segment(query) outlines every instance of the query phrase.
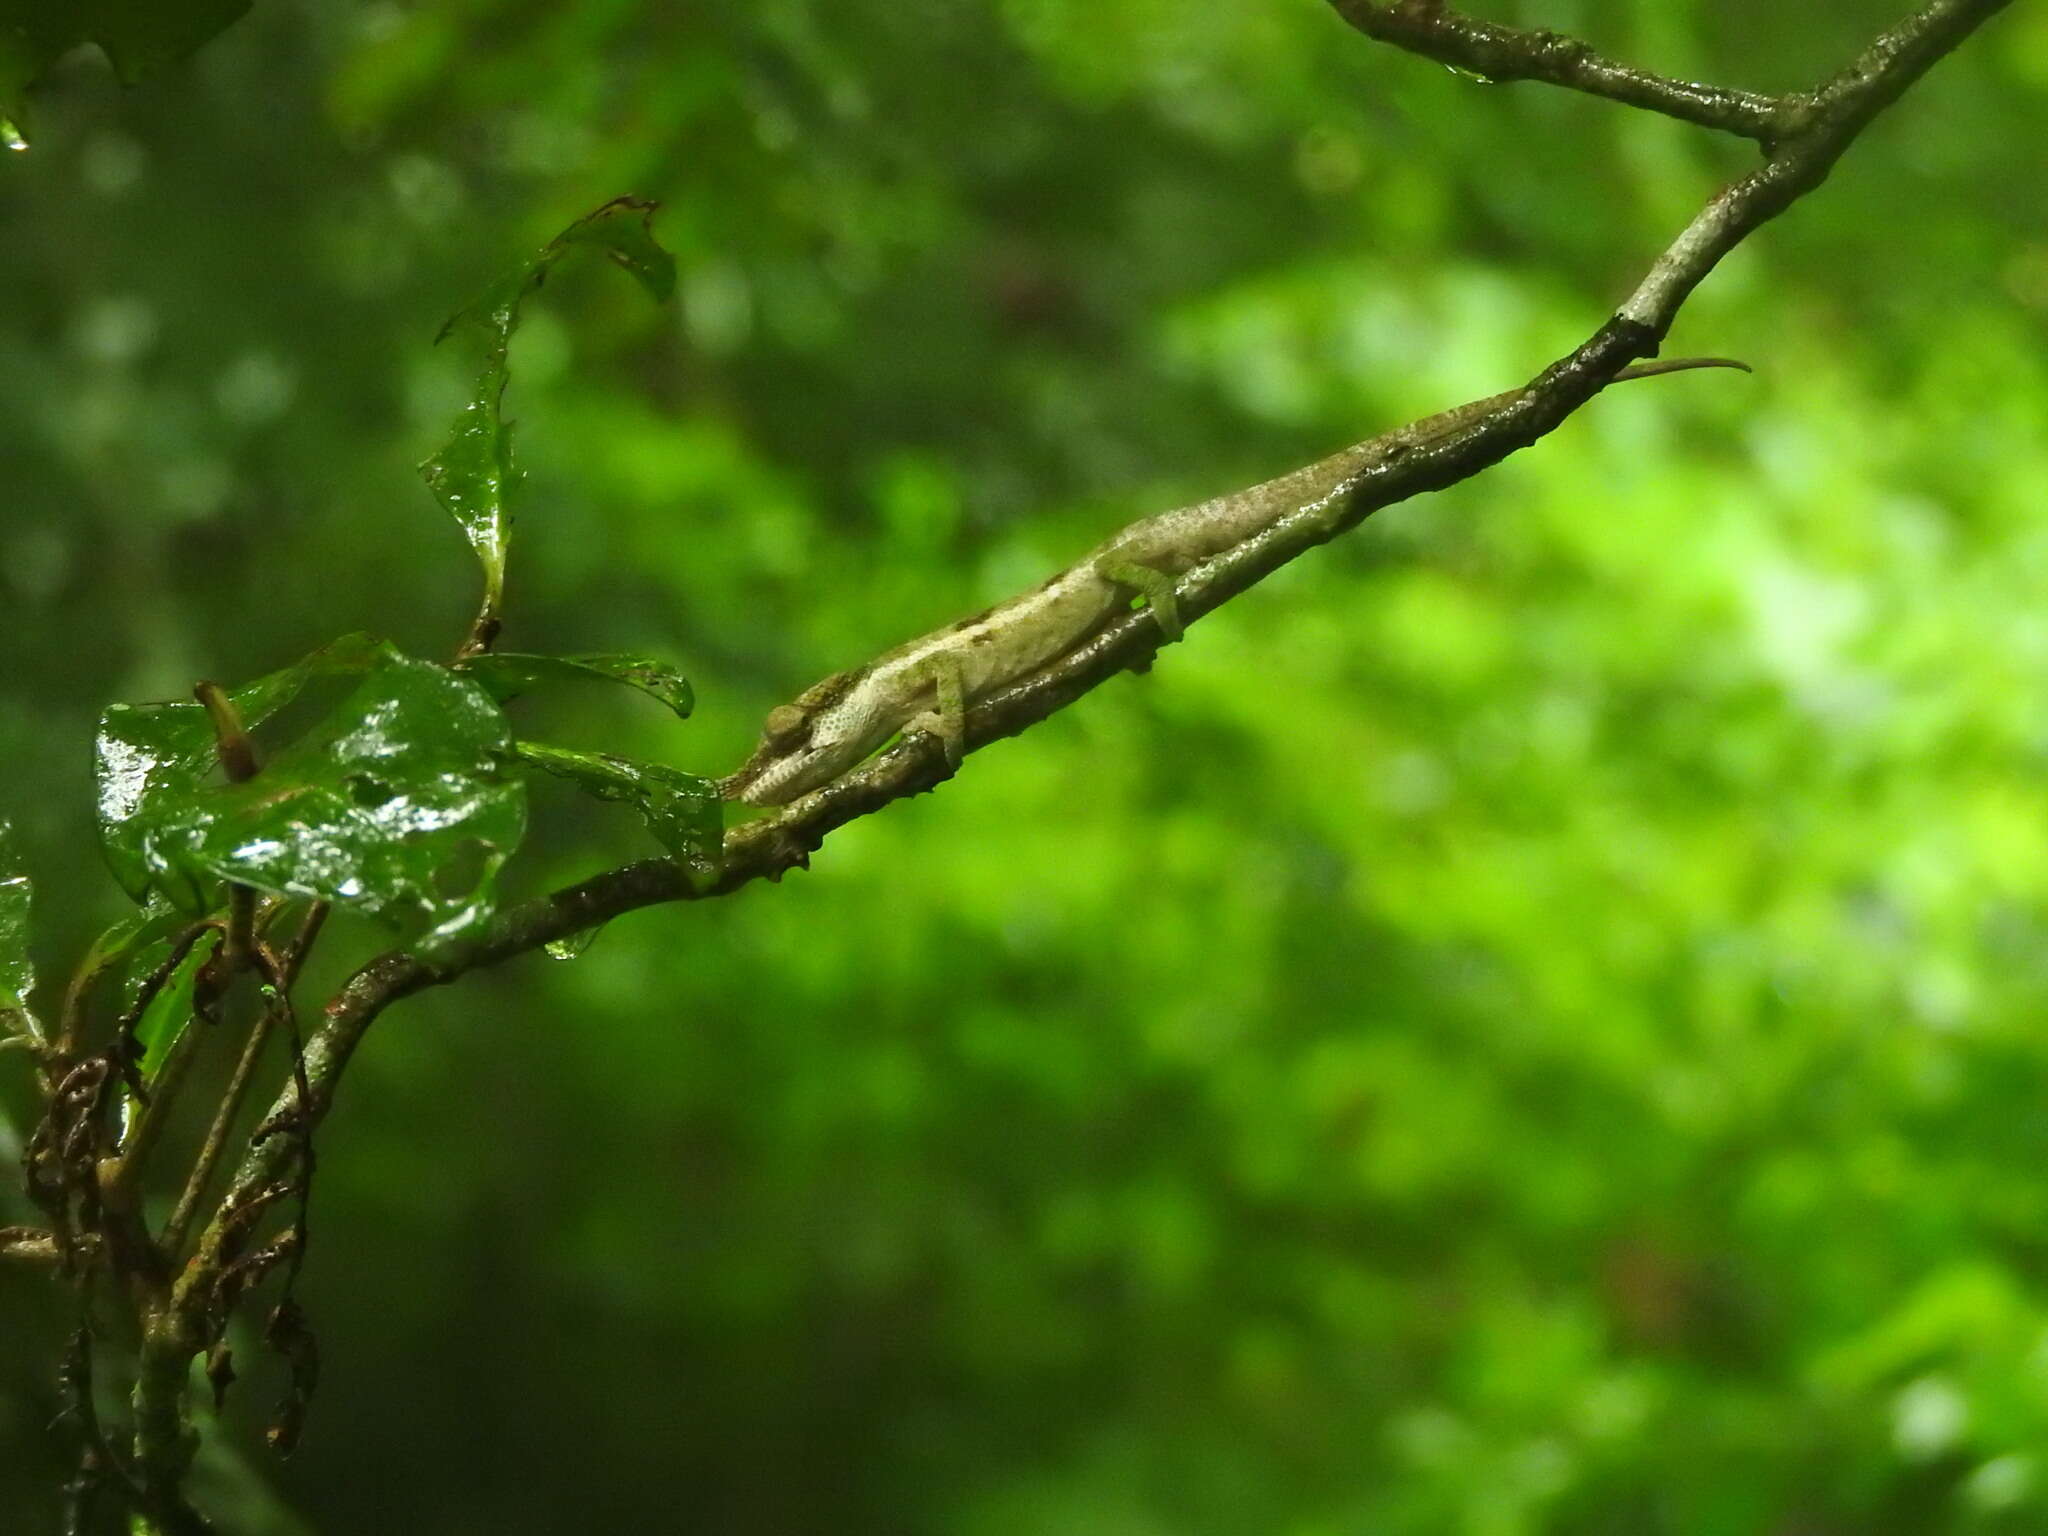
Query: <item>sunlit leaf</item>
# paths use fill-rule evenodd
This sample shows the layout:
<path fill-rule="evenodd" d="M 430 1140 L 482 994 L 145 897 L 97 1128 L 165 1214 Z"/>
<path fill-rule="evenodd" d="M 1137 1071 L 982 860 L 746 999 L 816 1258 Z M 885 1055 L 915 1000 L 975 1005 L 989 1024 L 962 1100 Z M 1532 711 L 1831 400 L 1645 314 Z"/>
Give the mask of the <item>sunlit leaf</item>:
<path fill-rule="evenodd" d="M 430 490 L 461 527 L 484 569 L 485 592 L 480 628 L 493 630 L 502 605 L 509 521 L 507 499 L 520 474 L 513 460 L 511 427 L 503 419 L 502 398 L 509 376 L 509 346 L 527 296 L 540 287 L 557 261 L 577 247 L 596 247 L 633 275 L 658 303 L 667 299 L 674 290 L 675 260 L 653 240 L 650 223 L 655 203 L 621 197 L 570 225 L 528 262 L 489 285 L 477 299 L 445 321 L 437 341 L 458 329 L 480 331 L 486 340 L 485 360 L 472 393 L 454 422 L 448 442 L 418 467 Z"/>
<path fill-rule="evenodd" d="M 10 825 L 0 820 L 0 1034 L 41 1034 L 27 1006 L 34 983 L 34 970 L 29 948 L 30 916 L 32 895 L 30 882 Z"/>
<path fill-rule="evenodd" d="M 572 751 L 521 740 L 516 749 L 521 760 L 570 781 L 596 798 L 630 804 L 641 814 L 650 831 L 669 853 L 703 874 L 715 868 L 723 839 L 722 801 L 713 781 L 663 766 L 635 762 L 612 755 Z"/>
<path fill-rule="evenodd" d="M 120 885 L 138 903 L 146 897 L 154 881 L 142 848 L 145 829 L 136 819 L 142 807 L 174 791 L 192 790 L 216 776 L 216 734 L 203 707 L 192 700 L 160 703 L 111 705 L 102 715 L 95 743 L 98 818 L 103 851 Z M 245 726 L 253 728 L 294 700 L 309 682 L 325 677 L 356 675 L 398 654 L 386 644 L 361 633 L 343 636 L 293 665 L 232 691 L 229 696 Z"/>
<path fill-rule="evenodd" d="M 524 835 L 525 787 L 509 767 L 510 740 L 502 711 L 479 686 L 439 666 L 387 653 L 329 716 L 243 783 L 168 787 L 145 795 L 122 828 L 144 880 L 190 911 L 199 907 L 213 881 L 229 881 L 284 895 L 348 903 L 399 922 L 425 921 L 431 940 L 447 938 L 488 913 L 494 874 Z"/>
<path fill-rule="evenodd" d="M 670 665 L 647 657 L 625 654 L 555 656 L 494 652 L 468 658 L 460 667 L 502 703 L 551 682 L 591 679 L 611 681 L 639 689 L 665 705 L 680 718 L 687 718 L 695 705 L 691 684 Z"/>
<path fill-rule="evenodd" d="M 247 12 L 251 0 L 9 0 L 0 19 L 0 138 L 23 141 L 23 93 L 60 57 L 81 44 L 94 43 L 105 53 L 123 84 L 133 84 L 149 73 L 192 52 Z M 23 148 L 23 142 L 11 142 L 8 147 Z"/>

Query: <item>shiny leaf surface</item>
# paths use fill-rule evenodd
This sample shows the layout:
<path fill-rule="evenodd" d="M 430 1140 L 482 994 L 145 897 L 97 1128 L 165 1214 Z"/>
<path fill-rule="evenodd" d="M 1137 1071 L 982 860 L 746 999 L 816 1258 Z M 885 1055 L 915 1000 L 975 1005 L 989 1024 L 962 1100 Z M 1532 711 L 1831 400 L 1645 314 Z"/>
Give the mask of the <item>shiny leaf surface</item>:
<path fill-rule="evenodd" d="M 673 666 L 645 656 L 625 654 L 555 656 L 492 652 L 467 659 L 460 668 L 502 703 L 548 683 L 586 679 L 609 681 L 636 688 L 662 703 L 680 718 L 688 718 L 695 704 L 691 684 Z"/>
<path fill-rule="evenodd" d="M 658 765 L 639 763 L 608 754 L 577 752 L 524 741 L 517 743 L 519 759 L 570 781 L 595 798 L 630 804 L 641 814 L 649 829 L 668 852 L 704 875 L 715 868 L 722 839 L 722 802 L 711 780 Z"/>
<path fill-rule="evenodd" d="M 487 913 L 494 874 L 524 835 L 525 788 L 506 766 L 510 742 L 502 712 L 481 688 L 439 666 L 388 653 L 331 715 L 242 784 L 166 788 L 145 798 L 131 816 L 135 857 L 146 881 L 189 909 L 199 907 L 212 880 L 233 881 L 274 893 L 353 904 L 400 922 L 425 921 L 435 938 L 446 938 Z"/>
<path fill-rule="evenodd" d="M 507 497 L 517 474 L 512 459 L 511 428 L 502 419 L 501 401 L 509 376 L 504 339 L 497 343 L 478 378 L 475 391 L 454 422 L 448 442 L 418 469 L 432 493 L 458 524 L 476 554 L 485 576 L 485 611 L 494 616 L 501 606 L 507 554 Z M 516 325 L 516 305 L 506 311 L 505 340 Z"/>
<path fill-rule="evenodd" d="M 34 984 L 34 971 L 29 949 L 29 928 L 32 896 L 31 885 L 10 824 L 0 820 L 0 1032 L 12 1033 L 24 1029 L 35 1034 L 35 1025 L 28 1011 L 28 998 Z"/>
<path fill-rule="evenodd" d="M 502 396 L 509 379 L 509 344 L 519 325 L 522 305 L 564 255 L 579 247 L 596 247 L 635 277 L 657 302 L 667 300 L 675 286 L 675 262 L 654 240 L 649 226 L 655 203 L 621 197 L 572 224 L 528 262 L 490 284 L 478 298 L 445 321 L 437 341 L 459 329 L 480 331 L 486 342 L 485 360 L 472 393 L 454 422 L 447 443 L 418 467 L 430 490 L 460 526 L 482 565 L 485 583 L 483 618 L 490 625 L 501 609 L 509 530 L 508 498 L 519 476 L 513 457 L 511 428 L 502 417 Z"/>
<path fill-rule="evenodd" d="M 99 827 L 103 851 L 119 883 L 135 901 L 145 900 L 154 880 L 142 847 L 147 828 L 136 819 L 144 807 L 174 792 L 193 790 L 217 776 L 216 736 L 204 708 L 192 700 L 110 706 L 101 717 L 94 748 Z M 308 683 L 320 678 L 358 674 L 398 653 L 368 635 L 352 634 L 337 639 L 291 667 L 267 675 L 228 694 L 246 728 L 255 728 L 294 700 Z"/>
<path fill-rule="evenodd" d="M 167 956 L 176 937 L 194 921 L 192 915 L 178 911 L 160 897 L 154 895 L 145 906 L 122 919 L 97 936 L 80 969 L 99 975 L 118 968 L 119 978 L 116 1006 L 124 1008 L 130 1003 L 142 978 L 152 972 Z"/>
<path fill-rule="evenodd" d="M 218 951 L 220 940 L 217 934 L 210 933 L 192 946 L 170 978 L 151 1000 L 136 1027 L 135 1038 L 144 1050 L 137 1067 L 144 1082 L 153 1081 L 166 1055 L 194 1017 L 197 982 L 203 965 Z"/>

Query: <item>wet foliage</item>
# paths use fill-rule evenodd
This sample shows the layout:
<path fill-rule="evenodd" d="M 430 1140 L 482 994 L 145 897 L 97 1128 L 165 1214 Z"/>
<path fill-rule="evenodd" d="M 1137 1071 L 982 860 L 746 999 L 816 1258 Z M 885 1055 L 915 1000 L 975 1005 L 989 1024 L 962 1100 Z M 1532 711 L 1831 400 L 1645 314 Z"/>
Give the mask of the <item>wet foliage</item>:
<path fill-rule="evenodd" d="M 2002 1536 L 2048 1522 L 2044 1151 L 2048 1151 L 2048 717 L 2040 486 L 2048 477 L 2048 261 L 2036 223 L 2048 18 L 2015 4 L 1698 293 L 1670 350 L 1741 355 L 1758 375 L 1617 391 L 1498 472 L 1388 513 L 1199 624 L 1157 664 L 835 838 L 781 886 L 620 920 L 573 966 L 527 959 L 406 1000 L 367 1036 L 317 1147 L 287 1112 L 307 1036 L 356 959 L 618 864 L 702 857 L 718 831 L 708 782 L 741 761 L 768 711 L 819 677 L 1037 582 L 1130 518 L 1257 480 L 1405 419 L 1514 384 L 1594 327 L 1749 149 L 1535 85 L 1485 86 L 1365 42 L 1316 5 L 1165 6 L 1155 0 L 328 7 L 277 0 L 127 87 L 87 48 L 30 87 L 31 148 L 0 157 L 0 816 L 0 1029 L 62 1031 L 67 976 L 86 978 L 75 1047 L 0 1051 L 0 1131 L 32 1176 L 0 1225 L 58 1233 L 73 1266 L 149 1260 L 99 1182 L 189 1037 L 181 1127 L 161 1130 L 139 1219 L 163 1234 L 242 1043 L 263 1031 L 233 1148 L 260 1136 L 280 1171 L 222 1212 L 225 1163 L 184 1230 L 197 1353 L 226 1403 L 194 1452 L 193 1489 L 232 1532 L 383 1529 L 943 1533 Z M 34 1528 L 117 1518 L 134 1341 L 104 1330 L 86 1351 L 61 1266 L 0 1265 L 0 1506 Z M 1902 4 L 1472 4 L 1689 77 L 1773 91 L 1832 71 Z M 236 782 L 195 682 L 219 678 L 257 759 Z M 295 989 L 282 987 L 316 896 L 337 913 Z"/>

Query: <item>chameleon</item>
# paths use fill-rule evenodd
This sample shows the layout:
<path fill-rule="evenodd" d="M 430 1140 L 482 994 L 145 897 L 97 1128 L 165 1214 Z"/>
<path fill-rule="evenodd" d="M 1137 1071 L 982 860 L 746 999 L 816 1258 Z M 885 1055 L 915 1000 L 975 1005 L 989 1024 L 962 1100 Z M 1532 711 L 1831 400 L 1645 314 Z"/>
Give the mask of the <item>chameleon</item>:
<path fill-rule="evenodd" d="M 1184 628 L 1175 595 L 1177 578 L 1200 562 L 1235 546 L 1286 516 L 1336 502 L 1362 471 L 1447 437 L 1522 398 L 1527 387 L 1503 392 L 1404 425 L 1252 487 L 1136 520 L 1044 583 L 985 610 L 897 646 L 864 666 L 832 674 L 769 713 L 758 746 L 746 762 L 718 784 L 723 797 L 762 807 L 786 804 L 842 775 L 897 733 L 923 731 L 937 736 L 953 768 L 961 761 L 965 710 L 977 700 L 1069 653 L 1141 597 L 1168 643 L 1180 638 Z M 1734 359 L 1699 357 L 1635 364 L 1615 374 L 1616 381 L 1708 367 L 1748 368 Z"/>

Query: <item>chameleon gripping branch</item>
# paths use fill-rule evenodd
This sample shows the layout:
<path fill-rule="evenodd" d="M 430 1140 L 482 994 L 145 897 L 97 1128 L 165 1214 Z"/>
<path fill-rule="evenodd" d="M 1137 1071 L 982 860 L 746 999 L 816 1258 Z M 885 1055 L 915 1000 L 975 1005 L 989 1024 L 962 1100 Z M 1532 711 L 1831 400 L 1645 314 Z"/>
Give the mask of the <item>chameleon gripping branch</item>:
<path fill-rule="evenodd" d="M 861 667 L 834 674 L 771 713 L 761 743 L 747 763 L 723 783 L 724 794 L 759 806 L 781 805 L 840 776 L 899 731 L 924 731 L 938 736 L 953 767 L 961 760 L 967 706 L 1065 656 L 1090 640 L 1133 594 L 1144 597 L 1163 640 L 1179 639 L 1184 629 L 1176 580 L 1198 564 L 1290 521 L 1329 515 L 1364 471 L 1426 448 L 1501 410 L 1526 392 L 1514 389 L 1404 425 L 1262 484 L 1141 519 L 1042 584 L 981 613 L 906 643 Z M 1695 358 L 1634 365 L 1612 376 L 1617 381 L 1703 368 L 1748 368 L 1729 359 Z"/>
<path fill-rule="evenodd" d="M 1548 433 L 1636 360 L 1653 355 L 1686 298 L 1726 252 L 1815 187 L 1869 122 L 2011 0 L 1934 0 L 1876 39 L 1847 69 L 1811 91 L 1774 99 L 1682 87 L 1738 103 L 1737 115 L 1754 124 L 1770 119 L 1763 165 L 1716 196 L 1657 260 L 1628 302 L 1577 349 L 1464 424 L 1363 468 L 1335 502 L 1276 520 L 1261 532 L 1192 566 L 1175 584 L 1174 602 L 1181 621 L 1199 617 L 1302 553 L 1394 502 L 1468 478 Z M 392 1002 L 648 905 L 721 896 L 800 865 L 833 829 L 940 781 L 952 770 L 927 737 L 913 731 L 898 745 L 777 810 L 729 832 L 719 878 L 700 887 L 677 862 L 647 859 L 503 911 L 463 953 L 432 965 L 398 951 L 371 960 L 336 991 L 305 1046 L 305 1076 L 311 1099 L 298 1123 L 312 1129 L 330 1108 L 339 1075 L 370 1026 Z M 1077 648 L 982 698 L 965 716 L 958 751 L 1025 730 L 1118 672 L 1145 665 L 1164 640 L 1154 611 L 1118 613 Z M 258 1197 L 288 1170 L 287 1137 L 254 1145 L 237 1170 L 224 1212 Z M 1668 102 L 1637 99 L 1660 85 L 1596 90 L 1582 62 L 1579 78 L 1539 58 L 1533 41 L 1522 78 L 1547 80 L 1668 113 Z M 1461 21 L 1446 5 L 1418 0 L 1387 6 L 1332 0 L 1356 26 L 1392 15 L 1455 29 Z M 288 1083 L 268 1116 L 273 1120 L 300 1115 L 299 1090 Z M 202 1237 L 195 1263 L 219 1262 L 219 1224 Z M 1493 28 L 1488 46 L 1513 44 L 1519 34 Z"/>

